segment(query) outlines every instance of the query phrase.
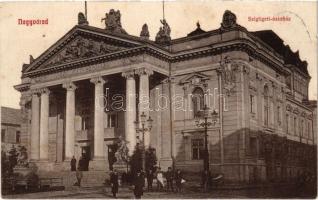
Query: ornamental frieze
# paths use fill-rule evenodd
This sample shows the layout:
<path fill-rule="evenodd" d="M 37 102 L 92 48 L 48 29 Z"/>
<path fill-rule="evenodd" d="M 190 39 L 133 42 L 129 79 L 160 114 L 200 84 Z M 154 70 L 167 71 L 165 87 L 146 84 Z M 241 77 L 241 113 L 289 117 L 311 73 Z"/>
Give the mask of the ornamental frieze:
<path fill-rule="evenodd" d="M 44 64 L 42 65 L 46 66 L 50 66 L 69 62 L 77 60 L 82 59 L 93 57 L 105 54 L 123 50 L 127 49 L 127 48 L 110 44 L 100 39 L 100 40 L 90 38 L 82 36 L 78 36 L 74 39 L 56 55 Z"/>
<path fill-rule="evenodd" d="M 221 75 L 223 84 L 223 88 L 228 96 L 232 94 L 236 85 L 237 80 L 236 76 L 237 72 L 241 72 L 239 71 L 245 72 L 243 71 L 249 69 L 245 67 L 245 64 L 239 61 L 230 60 L 227 56 L 220 62 L 221 67 L 217 69 L 217 70 L 220 75 Z"/>
<path fill-rule="evenodd" d="M 32 83 L 37 83 L 46 82 L 48 81 L 60 79 L 74 77 L 74 75 L 79 75 L 86 74 L 92 72 L 96 72 L 101 71 L 107 69 L 112 69 L 119 66 L 126 66 L 130 64 L 134 64 L 142 62 L 142 58 L 140 57 L 137 57 L 133 58 L 123 58 L 123 59 L 107 63 L 102 63 L 91 65 L 84 67 L 75 68 L 71 70 L 59 72 L 47 75 L 36 77 L 32 79 Z"/>
<path fill-rule="evenodd" d="M 298 114 L 300 113 L 298 109 L 299 108 L 294 108 L 293 113 Z"/>
<path fill-rule="evenodd" d="M 306 117 L 306 113 L 304 112 L 302 112 L 301 115 L 302 117 Z"/>
<path fill-rule="evenodd" d="M 287 103 L 286 110 L 288 111 L 292 111 L 292 107 L 288 104 Z"/>

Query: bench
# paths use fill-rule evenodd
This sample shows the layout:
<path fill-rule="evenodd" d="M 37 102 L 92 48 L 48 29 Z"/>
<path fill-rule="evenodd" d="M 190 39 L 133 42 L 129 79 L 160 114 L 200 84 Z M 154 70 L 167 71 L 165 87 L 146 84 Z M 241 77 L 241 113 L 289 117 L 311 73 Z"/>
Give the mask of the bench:
<path fill-rule="evenodd" d="M 61 177 L 56 177 L 52 178 L 40 178 L 39 181 L 39 186 L 38 186 L 40 189 L 46 187 L 63 186 L 63 178 Z"/>

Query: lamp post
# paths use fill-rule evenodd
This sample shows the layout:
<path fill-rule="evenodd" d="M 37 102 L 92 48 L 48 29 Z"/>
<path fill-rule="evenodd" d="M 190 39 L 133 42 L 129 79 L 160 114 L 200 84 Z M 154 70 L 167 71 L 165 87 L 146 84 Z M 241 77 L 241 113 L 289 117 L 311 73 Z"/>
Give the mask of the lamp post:
<path fill-rule="evenodd" d="M 138 120 L 134 122 L 135 124 L 135 128 L 137 133 L 142 132 L 142 167 L 144 171 L 146 166 L 145 157 L 145 143 L 144 136 L 146 131 L 150 131 L 152 128 L 152 123 L 153 121 L 150 116 L 149 116 L 148 120 L 144 112 L 142 112 L 142 114 L 140 116 L 140 123 Z M 141 128 L 139 128 L 139 124 L 141 124 Z M 146 126 L 148 127 L 145 127 Z"/>
<path fill-rule="evenodd" d="M 208 122 L 209 114 L 209 108 L 205 105 L 203 109 L 203 114 L 204 115 L 200 116 L 203 120 L 203 122 L 200 122 L 200 120 L 198 116 L 195 121 L 197 127 L 203 127 L 204 129 L 205 142 L 204 153 L 204 170 L 210 171 L 209 170 L 209 159 L 208 144 L 207 137 L 208 137 L 207 133 L 207 129 L 208 127 L 213 125 L 214 126 L 217 121 L 218 115 L 218 114 L 214 109 L 213 112 L 211 114 L 211 118 L 212 122 Z"/>

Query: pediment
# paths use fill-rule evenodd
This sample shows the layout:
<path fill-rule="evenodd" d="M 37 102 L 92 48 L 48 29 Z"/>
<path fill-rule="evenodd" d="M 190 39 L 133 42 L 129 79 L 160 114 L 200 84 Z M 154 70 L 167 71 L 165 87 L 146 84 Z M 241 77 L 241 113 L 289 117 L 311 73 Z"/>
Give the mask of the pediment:
<path fill-rule="evenodd" d="M 36 70 L 40 70 L 49 67 L 57 65 L 64 64 L 95 57 L 121 51 L 127 50 L 127 49 L 139 46 L 139 44 L 133 41 L 130 43 L 127 39 L 123 41 L 120 37 L 117 38 L 113 36 L 109 36 L 106 31 L 104 35 L 99 33 L 101 32 L 85 31 L 76 28 L 75 26 L 69 33 L 64 36 L 30 64 L 22 73 L 30 72 Z"/>
<path fill-rule="evenodd" d="M 194 85 L 200 84 L 200 83 L 204 82 L 204 81 L 209 79 L 209 76 L 203 74 L 196 72 L 198 73 L 193 73 L 188 75 L 182 79 L 180 80 L 180 84 L 183 84 L 190 83 Z"/>

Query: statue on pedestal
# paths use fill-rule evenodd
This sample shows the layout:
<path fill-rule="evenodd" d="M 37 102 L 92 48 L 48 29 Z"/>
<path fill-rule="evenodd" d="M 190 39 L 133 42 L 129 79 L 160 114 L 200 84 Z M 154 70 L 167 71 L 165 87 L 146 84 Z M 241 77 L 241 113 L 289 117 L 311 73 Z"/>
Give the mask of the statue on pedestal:
<path fill-rule="evenodd" d="M 117 160 L 115 164 L 124 163 L 126 163 L 128 160 L 128 154 L 129 150 L 127 146 L 127 142 L 120 136 L 119 138 L 119 142 L 117 143 L 118 147 L 118 148 L 115 154 L 116 160 Z"/>
<path fill-rule="evenodd" d="M 156 43 L 163 44 L 169 44 L 171 40 L 170 33 L 171 35 L 171 29 L 169 25 L 166 21 L 165 19 L 159 21 L 161 22 L 163 26 L 161 26 L 158 33 L 157 34 L 155 39 Z"/>
<path fill-rule="evenodd" d="M 108 12 L 110 13 L 105 13 L 105 18 L 102 18 L 101 21 L 105 21 L 105 26 L 106 31 L 108 31 L 112 33 L 127 34 L 127 32 L 122 28 L 121 21 L 121 15 L 119 10 L 115 11 L 116 10 L 112 9 Z"/>

